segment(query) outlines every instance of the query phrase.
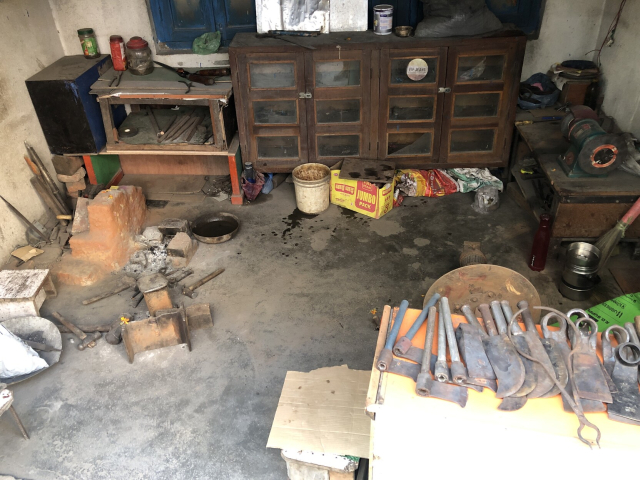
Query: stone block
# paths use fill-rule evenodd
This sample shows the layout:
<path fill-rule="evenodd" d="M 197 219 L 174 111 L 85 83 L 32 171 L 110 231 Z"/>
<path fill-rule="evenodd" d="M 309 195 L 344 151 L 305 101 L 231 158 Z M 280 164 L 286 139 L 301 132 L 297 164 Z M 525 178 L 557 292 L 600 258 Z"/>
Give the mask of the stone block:
<path fill-rule="evenodd" d="M 68 285 L 72 285 L 89 286 L 106 277 L 109 273 L 96 264 L 72 258 L 70 254 L 65 253 L 57 263 L 52 266 L 52 272 L 55 277 L 57 282 Z"/>
<path fill-rule="evenodd" d="M 86 174 L 86 171 L 84 167 L 80 167 L 73 175 L 69 175 L 57 174 L 57 177 L 60 182 L 67 183 L 73 183 L 78 182 L 84 178 Z"/>
<path fill-rule="evenodd" d="M 174 218 L 169 218 L 162 221 L 158 228 L 161 233 L 166 236 L 173 236 L 180 232 L 190 233 L 189 223 L 187 220 Z"/>
<path fill-rule="evenodd" d="M 54 155 L 52 158 L 52 162 L 55 170 L 57 174 L 66 175 L 72 175 L 78 171 L 78 169 L 84 166 L 84 159 L 80 156 L 66 156 Z"/>
<path fill-rule="evenodd" d="M 157 227 L 153 226 L 152 227 L 148 227 L 143 231 L 142 235 L 147 242 L 154 244 L 160 244 L 163 239 L 163 235 Z"/>
<path fill-rule="evenodd" d="M 88 210 L 87 208 L 90 200 L 86 198 L 78 198 L 75 209 L 75 213 L 72 226 L 71 234 L 76 235 L 85 232 L 89 230 L 89 223 Z"/>
<path fill-rule="evenodd" d="M 184 232 L 178 232 L 168 245 L 167 250 L 168 258 L 171 264 L 175 268 L 181 268 L 188 265 L 196 251 L 198 247 L 197 241 Z"/>
<path fill-rule="evenodd" d="M 76 193 L 85 189 L 86 187 L 86 183 L 84 178 L 83 178 L 79 180 L 80 181 L 69 183 L 65 183 L 65 187 L 66 187 L 68 193 Z"/>

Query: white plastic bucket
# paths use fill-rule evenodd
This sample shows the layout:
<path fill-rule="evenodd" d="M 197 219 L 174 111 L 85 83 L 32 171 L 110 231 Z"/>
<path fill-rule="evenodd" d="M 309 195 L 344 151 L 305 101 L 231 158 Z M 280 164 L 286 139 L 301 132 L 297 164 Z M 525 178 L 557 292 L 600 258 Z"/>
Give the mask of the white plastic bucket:
<path fill-rule="evenodd" d="M 292 173 L 295 190 L 297 208 L 304 213 L 311 214 L 317 214 L 322 212 L 329 207 L 330 197 L 330 170 L 326 165 L 315 163 L 308 163 L 295 168 Z"/>

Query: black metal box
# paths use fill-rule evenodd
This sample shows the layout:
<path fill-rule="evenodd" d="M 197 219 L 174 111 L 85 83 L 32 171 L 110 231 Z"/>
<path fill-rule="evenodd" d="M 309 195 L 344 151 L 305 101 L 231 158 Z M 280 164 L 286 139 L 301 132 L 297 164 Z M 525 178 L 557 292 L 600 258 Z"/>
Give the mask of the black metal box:
<path fill-rule="evenodd" d="M 103 55 L 95 59 L 87 59 L 82 55 L 64 56 L 26 81 L 26 85 L 50 150 L 54 154 L 74 154 L 97 153 L 105 146 L 106 140 L 100 107 L 95 95 L 89 93 L 91 85 L 112 66 L 111 56 Z M 114 110 L 114 120 L 118 126 L 126 116 L 123 105 Z"/>

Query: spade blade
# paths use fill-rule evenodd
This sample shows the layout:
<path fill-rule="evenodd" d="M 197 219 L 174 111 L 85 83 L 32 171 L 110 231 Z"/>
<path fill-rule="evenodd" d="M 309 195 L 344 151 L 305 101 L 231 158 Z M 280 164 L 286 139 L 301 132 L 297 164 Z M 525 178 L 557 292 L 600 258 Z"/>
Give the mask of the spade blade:
<path fill-rule="evenodd" d="M 486 353 L 498 380 L 498 385 L 496 397 L 501 398 L 513 395 L 521 388 L 525 380 L 525 369 L 521 358 L 517 353 L 513 345 L 505 334 L 499 334 L 501 335 L 483 338 L 482 342 Z"/>
<path fill-rule="evenodd" d="M 488 388 L 495 392 L 497 389 L 496 377 L 484 349 L 482 342 L 482 338 L 477 328 L 469 324 L 461 323 L 456 330 L 456 336 L 460 353 L 465 363 L 468 373 L 468 382 Z"/>
<path fill-rule="evenodd" d="M 540 340 L 542 345 L 546 352 L 553 367 L 558 383 L 564 388 L 566 387 L 569 377 L 566 365 L 562 357 L 562 355 L 554 339 L 546 338 Z M 560 390 L 557 385 L 554 384 L 550 391 L 540 396 L 539 398 L 549 398 L 560 394 Z"/>

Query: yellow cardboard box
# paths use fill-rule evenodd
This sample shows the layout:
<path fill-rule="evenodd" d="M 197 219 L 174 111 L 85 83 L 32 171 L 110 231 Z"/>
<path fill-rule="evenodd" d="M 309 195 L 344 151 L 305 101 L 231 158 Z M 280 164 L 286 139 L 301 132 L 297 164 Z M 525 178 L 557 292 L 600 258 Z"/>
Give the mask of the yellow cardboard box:
<path fill-rule="evenodd" d="M 341 179 L 339 178 L 341 162 L 331 168 L 330 193 L 330 199 L 331 203 L 335 204 L 373 218 L 378 219 L 393 208 L 393 196 L 395 181 L 385 184 L 382 188 L 378 188 L 375 184 L 363 181 Z"/>

